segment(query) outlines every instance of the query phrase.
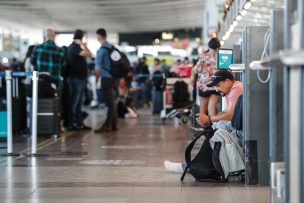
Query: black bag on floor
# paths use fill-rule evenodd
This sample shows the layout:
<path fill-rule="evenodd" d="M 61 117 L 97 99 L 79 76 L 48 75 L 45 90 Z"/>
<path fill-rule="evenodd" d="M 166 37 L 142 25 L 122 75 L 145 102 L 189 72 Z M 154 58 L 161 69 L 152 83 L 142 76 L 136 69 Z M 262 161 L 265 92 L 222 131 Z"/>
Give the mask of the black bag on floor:
<path fill-rule="evenodd" d="M 181 178 L 182 182 L 188 170 L 191 175 L 197 180 L 214 180 L 220 182 L 225 182 L 223 170 L 219 161 L 219 152 L 221 147 L 221 143 L 217 143 L 213 151 L 211 147 L 209 140 L 213 135 L 215 131 L 211 127 L 205 130 L 202 134 L 194 139 L 187 147 L 185 153 L 185 159 L 187 165 Z M 207 137 L 204 142 L 196 156 L 191 160 L 191 152 L 196 141 L 203 135 Z"/>

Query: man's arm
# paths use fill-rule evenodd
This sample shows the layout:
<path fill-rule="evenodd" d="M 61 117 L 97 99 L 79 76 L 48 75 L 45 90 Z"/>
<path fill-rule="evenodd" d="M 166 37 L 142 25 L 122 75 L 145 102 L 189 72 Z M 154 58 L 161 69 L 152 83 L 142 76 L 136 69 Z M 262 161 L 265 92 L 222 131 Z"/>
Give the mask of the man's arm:
<path fill-rule="evenodd" d="M 101 69 L 102 55 L 101 50 L 97 50 L 96 54 L 95 65 L 95 71 L 96 81 L 97 83 L 99 79 L 101 74 Z"/>
<path fill-rule="evenodd" d="M 225 112 L 221 112 L 215 115 L 209 116 L 203 113 L 201 113 L 197 114 L 197 122 L 201 125 L 206 125 L 210 123 L 211 122 L 216 122 L 221 120 L 225 120 L 230 121 L 232 119 L 234 108 L 231 108 L 231 109 Z M 210 120 L 209 118 L 210 116 Z"/>
<path fill-rule="evenodd" d="M 31 56 L 31 60 L 30 58 L 31 63 L 34 67 L 34 69 L 36 69 L 37 61 L 37 52 L 36 48 L 38 47 L 35 47 Z"/>

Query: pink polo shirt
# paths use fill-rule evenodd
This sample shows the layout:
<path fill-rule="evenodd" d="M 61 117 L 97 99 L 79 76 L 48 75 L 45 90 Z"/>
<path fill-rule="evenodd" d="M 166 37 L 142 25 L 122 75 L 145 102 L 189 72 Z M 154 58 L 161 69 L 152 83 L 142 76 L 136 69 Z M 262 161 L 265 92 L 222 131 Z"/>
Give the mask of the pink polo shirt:
<path fill-rule="evenodd" d="M 232 109 L 233 109 L 233 112 L 237 101 L 237 100 L 240 95 L 242 95 L 243 91 L 243 84 L 239 81 L 235 81 L 230 91 L 225 97 L 227 101 L 228 111 Z"/>

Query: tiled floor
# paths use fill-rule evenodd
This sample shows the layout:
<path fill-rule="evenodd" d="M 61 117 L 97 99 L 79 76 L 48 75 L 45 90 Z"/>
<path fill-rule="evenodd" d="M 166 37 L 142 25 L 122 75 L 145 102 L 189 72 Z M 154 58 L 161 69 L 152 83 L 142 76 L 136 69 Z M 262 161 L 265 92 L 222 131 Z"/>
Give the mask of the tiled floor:
<path fill-rule="evenodd" d="M 166 125 L 162 125 L 159 116 L 153 116 L 146 110 L 141 110 L 139 120 L 119 120 L 120 129 L 117 133 L 101 134 L 95 134 L 91 131 L 83 132 L 65 132 L 64 136 L 58 138 L 50 137 L 39 137 L 39 157 L 0 157 L 0 202 L 45 203 L 54 202 L 74 203 L 83 202 L 88 203 L 92 202 L 127 203 L 172 203 L 197 203 L 201 202 L 208 203 L 260 203 L 269 201 L 269 187 L 246 187 L 241 184 L 195 182 L 191 176 L 187 175 L 184 183 L 180 183 L 180 174 L 168 173 L 163 166 L 163 160 L 182 161 L 185 147 L 190 140 L 190 137 L 187 126 L 179 125 L 177 121 L 166 121 Z M 90 117 L 85 121 L 97 128 L 104 118 L 104 110 L 95 110 L 90 112 Z M 17 142 L 14 146 L 15 152 L 28 152 L 29 139 L 16 137 Z M 5 149 L 0 148 L 3 154 Z"/>

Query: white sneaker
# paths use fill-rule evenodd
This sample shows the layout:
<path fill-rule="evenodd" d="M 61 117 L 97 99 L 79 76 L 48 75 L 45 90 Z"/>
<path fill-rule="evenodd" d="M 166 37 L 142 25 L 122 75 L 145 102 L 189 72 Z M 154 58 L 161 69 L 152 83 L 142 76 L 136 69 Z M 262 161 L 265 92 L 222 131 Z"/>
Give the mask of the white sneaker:
<path fill-rule="evenodd" d="M 93 108 L 98 107 L 98 102 L 96 100 L 92 100 L 90 104 L 90 107 Z"/>
<path fill-rule="evenodd" d="M 183 166 L 182 168 L 182 163 L 177 163 L 171 162 L 167 160 L 165 160 L 164 165 L 167 170 L 177 173 L 183 173 L 184 171 Z"/>

